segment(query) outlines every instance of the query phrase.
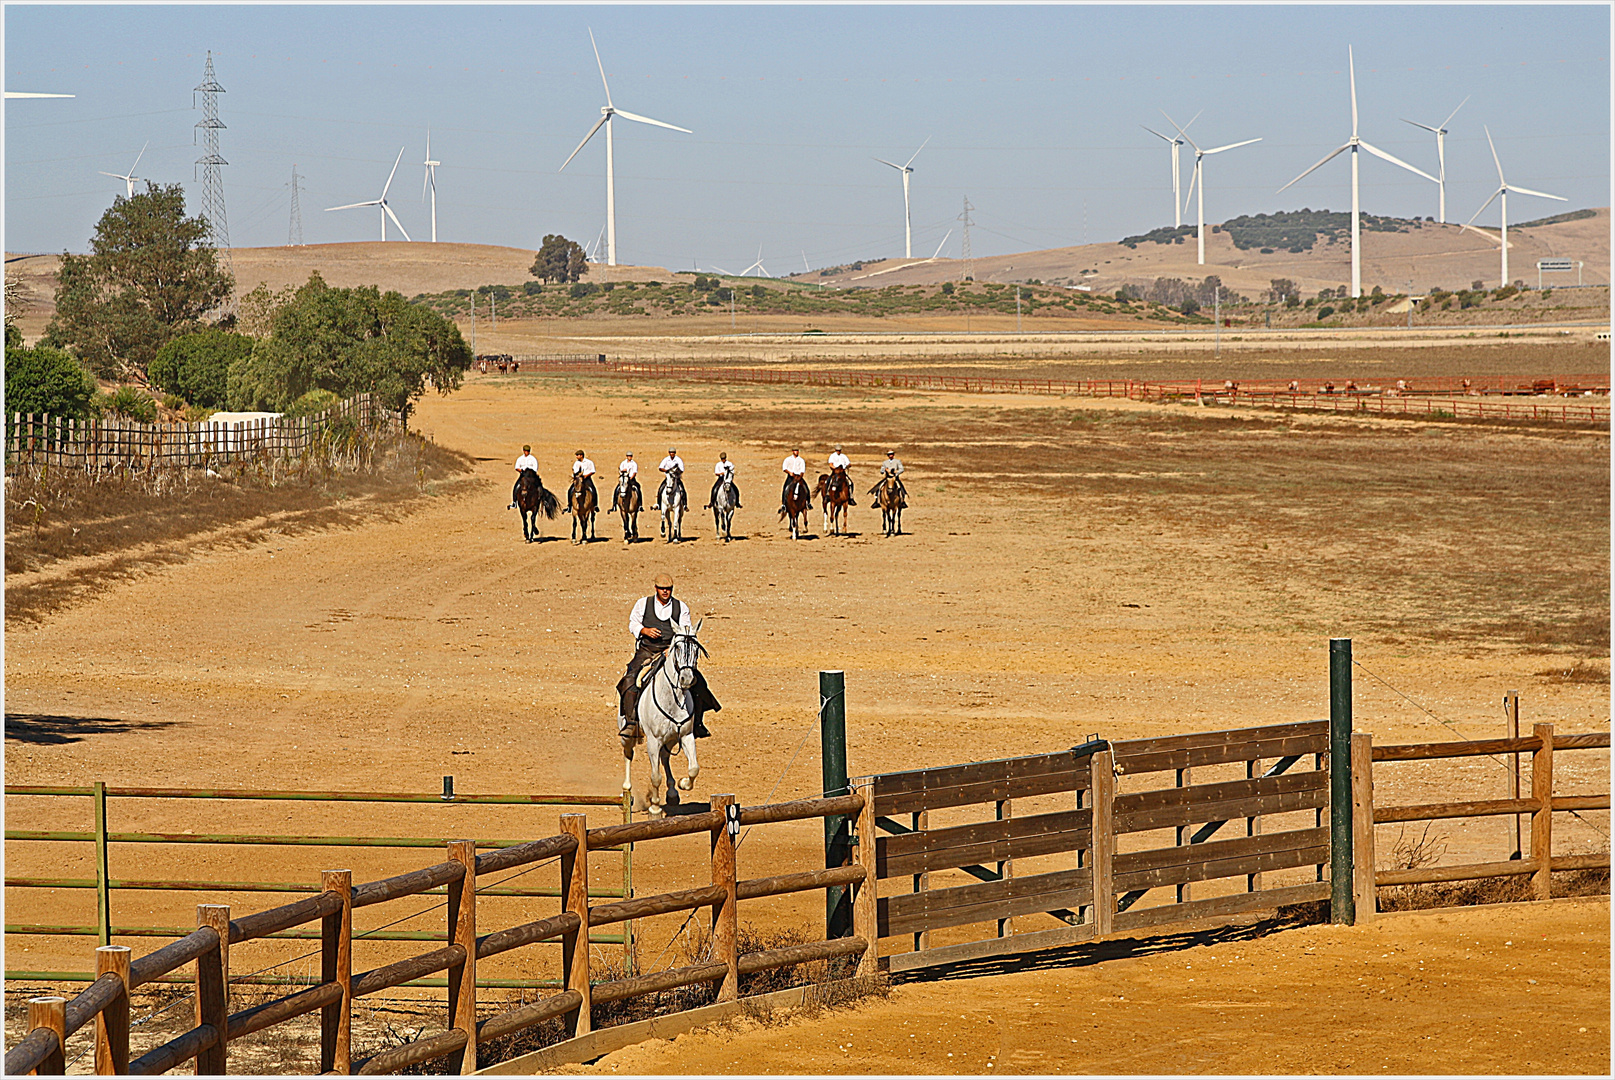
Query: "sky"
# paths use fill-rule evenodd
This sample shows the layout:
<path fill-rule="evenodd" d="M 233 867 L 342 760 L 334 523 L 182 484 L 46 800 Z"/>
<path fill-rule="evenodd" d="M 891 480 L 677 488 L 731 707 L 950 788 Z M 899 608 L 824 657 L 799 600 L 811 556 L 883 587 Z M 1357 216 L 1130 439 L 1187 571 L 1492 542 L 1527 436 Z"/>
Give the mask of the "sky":
<path fill-rule="evenodd" d="M 190 212 L 201 210 L 199 83 L 210 51 L 217 78 L 228 236 L 235 247 L 283 246 L 290 237 L 294 165 L 305 244 L 378 239 L 378 209 L 324 210 L 378 197 L 402 149 L 387 200 L 414 240 L 430 239 L 432 217 L 423 193 L 428 127 L 436 170 L 438 240 L 533 248 L 556 232 L 603 256 L 606 212 L 604 131 L 560 170 L 606 103 L 588 32 L 593 29 L 616 107 L 692 130 L 690 134 L 614 120 L 618 262 L 741 273 L 758 261 L 773 275 L 905 254 L 902 176 L 875 158 L 912 162 L 911 211 L 914 255 L 962 255 L 964 201 L 971 203 L 970 247 L 979 256 L 1113 240 L 1174 223 L 1170 148 L 1140 125 L 1170 132 L 1163 109 L 1206 148 L 1258 137 L 1263 141 L 1206 158 L 1206 220 L 1288 209 L 1350 209 L 1350 157 L 1344 154 L 1280 195 L 1279 188 L 1351 136 L 1347 46 L 1355 51 L 1361 138 L 1435 175 L 1435 137 L 1401 120 L 1437 125 L 1461 103 L 1446 140 L 1448 220 L 1466 221 L 1499 185 L 1482 125 L 1489 127 L 1509 182 L 1569 199 L 1512 198 L 1513 221 L 1611 203 L 1611 7 L 1588 5 L 454 5 L 6 5 L 4 9 L 5 89 L 73 93 L 74 99 L 8 99 L 4 116 L 4 243 L 6 252 L 82 252 L 124 182 L 98 174 L 127 172 L 147 143 L 137 177 L 185 185 Z M 1437 214 L 1435 184 L 1363 154 L 1360 185 L 1364 212 L 1405 217 Z M 1187 196 L 1194 155 L 1184 147 L 1181 186 Z M 1497 225 L 1495 202 L 1476 223 Z"/>

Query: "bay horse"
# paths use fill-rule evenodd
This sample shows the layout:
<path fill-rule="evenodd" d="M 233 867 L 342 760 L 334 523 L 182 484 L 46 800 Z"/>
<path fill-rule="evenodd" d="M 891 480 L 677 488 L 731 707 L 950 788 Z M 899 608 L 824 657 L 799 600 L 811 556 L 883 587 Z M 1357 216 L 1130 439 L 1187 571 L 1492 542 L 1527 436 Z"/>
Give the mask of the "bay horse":
<path fill-rule="evenodd" d="M 611 512 L 621 513 L 625 542 L 630 543 L 638 539 L 637 517 L 642 509 L 642 492 L 640 486 L 634 478 L 625 472 L 620 474 L 619 482 L 615 490 Z"/>
<path fill-rule="evenodd" d="M 800 476 L 793 476 L 787 482 L 782 499 L 783 505 L 780 515 L 781 521 L 789 517 L 789 528 L 792 539 L 798 539 L 807 532 L 807 512 L 811 507 L 811 493 L 805 480 Z"/>
<path fill-rule="evenodd" d="M 531 543 L 538 539 L 538 514 L 542 513 L 549 519 L 554 519 L 558 509 L 558 500 L 555 494 L 544 487 L 538 473 L 532 469 L 524 469 L 516 481 L 515 501 L 521 516 L 525 542 Z"/>
<path fill-rule="evenodd" d="M 659 490 L 658 499 L 661 515 L 660 531 L 667 543 L 682 542 L 682 519 L 687 506 L 687 498 L 681 475 L 681 470 L 675 467 L 668 470 Z"/>
<path fill-rule="evenodd" d="M 727 543 L 731 540 L 731 528 L 736 502 L 735 491 L 732 478 L 726 473 L 720 480 L 712 502 L 712 508 L 714 513 L 716 533 Z"/>
<path fill-rule="evenodd" d="M 584 482 L 583 476 L 574 478 L 569 494 L 569 506 L 573 515 L 572 539 L 575 544 L 587 544 L 591 538 L 597 539 L 594 530 L 594 520 L 597 509 L 596 495 L 593 488 Z"/>
<path fill-rule="evenodd" d="M 633 737 L 619 736 L 625 760 L 623 791 L 632 791 L 632 763 L 635 744 L 643 742 L 650 767 L 650 779 L 643 806 L 650 817 L 659 819 L 665 815 L 662 786 L 664 775 L 667 782 L 667 803 L 679 804 L 678 790 L 690 791 L 700 770 L 696 750 L 694 686 L 699 656 L 706 651 L 697 638 L 701 626 L 698 620 L 694 634 L 676 634 L 639 697 L 635 711 L 641 734 Z M 676 746 L 684 755 L 687 765 L 686 776 L 675 780 L 670 759 Z"/>
<path fill-rule="evenodd" d="M 885 536 L 901 535 L 902 490 L 895 476 L 886 475 L 876 490 L 876 501 L 882 512 L 882 522 Z"/>
<path fill-rule="evenodd" d="M 820 496 L 825 531 L 831 535 L 843 535 L 847 530 L 847 509 L 852 497 L 852 485 L 843 468 L 835 467 L 830 474 L 820 474 L 816 493 Z"/>

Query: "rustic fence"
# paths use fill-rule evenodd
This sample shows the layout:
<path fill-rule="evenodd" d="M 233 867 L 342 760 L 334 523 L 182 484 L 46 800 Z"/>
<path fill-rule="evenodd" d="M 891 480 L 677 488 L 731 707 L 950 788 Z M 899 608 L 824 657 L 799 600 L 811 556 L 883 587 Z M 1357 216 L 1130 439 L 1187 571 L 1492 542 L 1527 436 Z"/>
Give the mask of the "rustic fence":
<path fill-rule="evenodd" d="M 388 431 L 399 423 L 397 413 L 380 405 L 367 393 L 337 403 L 318 414 L 302 417 L 279 416 L 234 422 L 162 423 L 147 424 L 117 417 L 86 419 L 36 414 L 11 414 L 6 418 L 5 445 L 7 471 L 19 466 L 82 469 L 91 472 L 118 470 L 144 471 L 171 468 L 205 468 L 229 462 L 302 458 L 317 450 L 341 452 L 360 434 Z"/>

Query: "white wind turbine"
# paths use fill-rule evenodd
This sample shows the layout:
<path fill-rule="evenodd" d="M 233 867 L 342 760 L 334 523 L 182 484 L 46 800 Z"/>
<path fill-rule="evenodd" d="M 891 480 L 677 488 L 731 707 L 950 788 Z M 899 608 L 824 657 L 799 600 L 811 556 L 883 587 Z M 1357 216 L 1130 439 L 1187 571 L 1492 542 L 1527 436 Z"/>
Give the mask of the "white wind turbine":
<path fill-rule="evenodd" d="M 914 170 L 910 167 L 912 162 L 929 142 L 929 135 L 918 150 L 901 166 L 884 159 L 876 158 L 874 159 L 897 170 L 901 173 L 902 179 L 905 209 L 905 258 L 912 258 L 910 203 L 910 176 Z"/>
<path fill-rule="evenodd" d="M 1445 178 L 1444 137 L 1448 132 L 1446 126 L 1468 99 L 1468 95 L 1439 126 L 1433 127 L 1403 118 L 1403 122 L 1435 134 L 1438 153 L 1439 220 L 1442 224 L 1446 223 L 1445 208 Z"/>
<path fill-rule="evenodd" d="M 1204 187 L 1202 172 L 1202 160 L 1206 156 L 1261 141 L 1261 137 L 1213 148 L 1208 150 L 1202 150 L 1187 136 L 1185 130 L 1172 122 L 1180 135 L 1192 145 L 1196 152 L 1195 164 L 1191 180 L 1190 194 L 1193 198 L 1198 186 L 1198 263 L 1204 266 L 1205 244 Z"/>
<path fill-rule="evenodd" d="M 99 174 L 126 181 L 126 196 L 132 199 L 134 194 L 134 184 L 139 178 L 135 175 L 135 170 L 138 166 L 139 160 L 143 157 L 144 151 L 149 145 L 149 140 L 142 148 L 128 174 L 116 174 L 98 170 Z"/>
<path fill-rule="evenodd" d="M 391 217 L 406 241 L 410 240 L 409 235 L 391 209 L 385 198 L 405 148 L 401 148 L 379 199 L 330 208 L 326 208 L 327 212 L 337 210 L 374 206 L 378 206 L 381 211 L 381 239 L 384 243 L 386 239 L 385 227 L 387 218 Z"/>
<path fill-rule="evenodd" d="M 614 116 L 685 133 L 693 133 L 687 129 L 615 108 L 611 100 L 609 87 L 592 33 L 592 28 L 589 33 L 606 94 L 606 104 L 601 107 L 601 116 L 561 167 L 561 172 L 603 125 L 606 131 L 606 164 L 607 218 L 606 222 L 608 266 L 617 266 L 614 201 L 614 170 L 612 120 Z"/>
<path fill-rule="evenodd" d="M 1347 143 L 1333 151 L 1313 166 L 1279 189 L 1280 192 L 1295 184 L 1339 154 L 1347 150 L 1352 152 L 1351 272 L 1351 297 L 1361 297 L 1360 249 L 1359 148 L 1434 182 L 1438 182 L 1436 178 L 1361 140 L 1358 135 L 1358 111 L 1355 86 L 1354 59 L 1350 45 L 1348 51 L 1352 115 L 1352 134 Z"/>
<path fill-rule="evenodd" d="M 1500 163 L 1488 129 L 1486 131 L 1489 146 L 1499 175 L 1500 185 L 1486 201 L 1465 224 L 1464 228 L 1470 228 L 1473 222 L 1492 202 L 1500 197 L 1501 227 L 1500 241 L 1501 259 L 1501 284 L 1506 287 L 1509 283 L 1507 227 L 1507 196 L 1510 191 L 1562 201 L 1569 201 L 1563 197 L 1508 184 L 1504 178 Z"/>
<path fill-rule="evenodd" d="M 1186 140 L 1186 136 L 1182 134 L 1201 114 L 1197 113 L 1183 128 L 1179 129 L 1180 133 L 1178 137 L 1169 137 L 1145 125 L 1140 125 L 1145 130 L 1170 144 L 1173 185 L 1173 197 L 1175 218 L 1174 227 L 1181 227 L 1182 223 L 1181 217 L 1183 206 L 1181 199 L 1181 189 L 1180 148 Z"/>
<path fill-rule="evenodd" d="M 428 128 L 426 144 L 426 158 L 423 164 L 426 172 L 423 184 L 423 199 L 429 187 L 431 196 L 431 239 L 432 243 L 437 243 L 436 210 L 435 168 L 442 163 L 433 159 L 430 149 L 430 132 Z"/>
<path fill-rule="evenodd" d="M 749 274 L 754 270 L 758 271 L 760 276 L 765 277 L 772 277 L 768 273 L 763 265 L 762 260 L 761 246 L 760 246 L 757 260 L 743 271 L 740 276 L 745 276 Z"/>

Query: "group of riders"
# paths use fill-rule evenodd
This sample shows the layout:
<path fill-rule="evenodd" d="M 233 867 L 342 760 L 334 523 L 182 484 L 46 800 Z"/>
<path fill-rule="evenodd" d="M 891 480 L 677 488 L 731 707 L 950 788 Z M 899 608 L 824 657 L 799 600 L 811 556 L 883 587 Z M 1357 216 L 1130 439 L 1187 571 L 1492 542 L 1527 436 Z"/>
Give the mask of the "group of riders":
<path fill-rule="evenodd" d="M 804 479 L 808 467 L 799 447 L 794 447 L 782 463 L 783 482 L 779 512 L 784 515 L 794 490 L 800 506 L 811 507 L 812 490 Z M 589 505 L 600 505 L 595 480 L 596 468 L 583 449 L 575 451 L 570 494 L 586 489 L 590 497 Z M 888 449 L 879 469 L 879 480 L 867 492 L 873 496 L 888 480 L 896 485 L 900 507 L 907 508 L 906 491 L 901 478 L 905 468 L 893 449 Z M 739 487 L 735 482 L 735 464 L 721 451 L 714 467 L 714 479 L 706 509 L 717 502 L 719 490 L 726 483 L 731 487 L 733 508 L 741 508 Z M 685 464 L 675 447 L 671 447 L 657 469 L 672 480 L 678 497 L 682 499 Z M 850 460 L 838 443 L 827 458 L 831 483 L 852 485 L 849 473 Z M 629 450 L 619 465 L 619 478 L 636 497 L 637 505 L 643 505 L 643 494 L 638 482 L 639 466 Z M 536 477 L 538 466 L 529 444 L 525 444 L 514 466 L 518 476 L 517 485 L 513 486 L 511 508 L 515 508 L 522 475 L 530 469 Z M 657 501 L 650 507 L 654 510 L 661 510 L 659 488 Z M 849 505 L 857 505 L 855 498 L 849 497 Z M 615 499 L 611 510 L 617 509 Z"/>

